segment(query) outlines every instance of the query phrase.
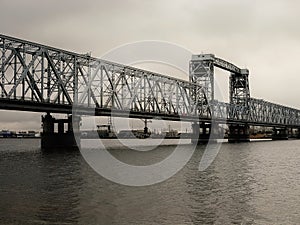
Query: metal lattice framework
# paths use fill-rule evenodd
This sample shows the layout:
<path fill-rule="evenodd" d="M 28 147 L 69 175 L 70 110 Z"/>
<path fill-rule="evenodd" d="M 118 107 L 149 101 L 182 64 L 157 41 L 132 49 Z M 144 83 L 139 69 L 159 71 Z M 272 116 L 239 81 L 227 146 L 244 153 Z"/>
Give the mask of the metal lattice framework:
<path fill-rule="evenodd" d="M 1 108 L 34 111 L 45 111 L 63 113 L 72 113 L 72 107 L 75 103 L 79 107 L 91 109 L 95 109 L 97 115 L 109 115 L 112 110 L 120 116 L 127 116 L 129 112 L 137 117 L 149 117 L 158 116 L 168 119 L 179 119 L 180 115 L 188 119 L 194 119 L 201 114 L 200 108 L 189 99 L 191 90 L 202 88 L 199 85 L 148 71 L 114 63 L 84 55 L 74 53 L 18 39 L 0 35 L 1 58 L 0 62 L 1 74 L 0 92 L 1 96 Z"/>
<path fill-rule="evenodd" d="M 191 83 L 199 85 L 193 89 L 191 93 L 191 98 L 194 104 L 197 104 L 198 108 L 202 109 L 202 113 L 209 117 L 213 116 L 212 115 L 212 111 L 210 106 L 214 98 L 214 63 L 213 58 L 212 60 L 213 55 L 193 55 L 190 64 L 190 70 L 189 79 Z"/>
<path fill-rule="evenodd" d="M 192 121 L 208 121 L 215 119 L 224 123 L 244 123 L 266 125 L 291 126 L 300 127 L 300 111 L 298 110 L 256 99 L 250 98 L 248 78 L 248 71 L 240 69 L 234 65 L 211 55 L 202 55 L 200 59 L 193 56 L 190 66 L 190 81 L 181 80 L 144 70 L 99 59 L 86 55 L 79 54 L 6 36 L 0 34 L 0 108 L 5 109 L 43 112 L 72 113 L 72 108 L 75 104 L 80 109 L 92 109 L 96 115 L 109 115 L 113 110 L 116 116 L 127 116 L 143 118 L 149 118 L 160 117 L 164 119 Z M 223 103 L 214 100 L 213 92 L 214 66 L 231 72 L 230 85 L 230 103 Z"/>
<path fill-rule="evenodd" d="M 240 121 L 240 123 L 246 123 L 255 125 L 259 125 L 266 126 L 264 125 L 275 126 L 280 126 L 299 127 L 300 121 L 300 111 L 293 108 L 288 107 L 266 101 L 260 99 L 250 98 L 249 103 L 249 107 L 240 106 L 236 106 L 231 104 L 215 101 L 211 107 L 214 107 L 215 113 L 215 119 L 223 120 L 225 116 L 227 118 L 227 122 L 230 123 L 237 121 Z"/>

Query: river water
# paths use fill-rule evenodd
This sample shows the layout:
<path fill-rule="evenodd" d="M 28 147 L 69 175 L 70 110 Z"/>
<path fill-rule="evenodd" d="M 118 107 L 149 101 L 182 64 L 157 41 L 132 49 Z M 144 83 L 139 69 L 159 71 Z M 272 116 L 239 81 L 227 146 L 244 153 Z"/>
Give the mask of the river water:
<path fill-rule="evenodd" d="M 198 168 L 205 146 L 198 146 L 193 156 L 187 165 L 173 177 L 161 183 L 143 187 L 133 187 L 120 185 L 107 180 L 99 175 L 88 165 L 79 152 L 57 152 L 47 153 L 40 150 L 38 139 L 0 139 L 0 224 L 136 224 L 140 225 L 147 224 L 300 224 L 300 140 L 278 141 L 264 141 L 236 144 L 223 144 L 215 160 L 205 171 L 199 172 Z M 161 146 L 158 150 L 146 152 L 144 157 L 140 151 L 137 156 L 129 150 L 118 147 L 111 150 L 112 154 L 130 162 L 138 158 L 139 163 L 153 159 L 164 157 L 174 150 L 169 146 Z"/>

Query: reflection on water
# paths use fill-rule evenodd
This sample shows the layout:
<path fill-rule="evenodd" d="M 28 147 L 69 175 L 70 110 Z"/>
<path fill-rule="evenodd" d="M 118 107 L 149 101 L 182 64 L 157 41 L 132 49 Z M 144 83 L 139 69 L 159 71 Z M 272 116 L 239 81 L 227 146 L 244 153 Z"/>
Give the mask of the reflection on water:
<path fill-rule="evenodd" d="M 300 154 L 299 141 L 258 142 L 254 143 L 232 144 L 223 144 L 221 149 L 215 161 L 204 171 L 198 172 L 199 163 L 204 151 L 204 146 L 199 146 L 189 163 L 178 174 L 166 181 L 155 185 L 144 187 L 129 187 L 116 184 L 106 180 L 93 171 L 84 160 L 79 152 L 47 153 L 39 151 L 39 140 L 18 140 L 0 139 L 0 224 L 7 224 L 177 224 L 297 224 L 300 220 L 300 206 L 299 202 L 300 184 Z M 173 151 L 171 146 L 162 146 L 153 151 L 140 152 L 117 148 L 110 150 L 115 157 L 130 163 L 147 164 L 167 156 Z"/>

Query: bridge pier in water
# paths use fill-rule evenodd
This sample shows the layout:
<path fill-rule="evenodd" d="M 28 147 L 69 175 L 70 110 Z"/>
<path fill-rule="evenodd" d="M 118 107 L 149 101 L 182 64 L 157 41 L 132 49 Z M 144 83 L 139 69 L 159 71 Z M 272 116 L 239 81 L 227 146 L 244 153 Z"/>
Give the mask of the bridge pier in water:
<path fill-rule="evenodd" d="M 250 141 L 250 129 L 248 124 L 230 124 L 229 127 L 228 142 L 231 143 L 248 142 Z"/>
<path fill-rule="evenodd" d="M 295 135 L 297 139 L 300 139 L 300 128 L 297 128 L 296 135 Z"/>
<path fill-rule="evenodd" d="M 273 129 L 272 140 L 288 140 L 289 132 L 288 133 L 288 128 L 278 128 L 274 127 Z"/>
<path fill-rule="evenodd" d="M 200 124 L 198 123 L 192 123 L 192 137 L 191 139 L 192 143 L 203 144 L 210 142 L 208 141 L 217 143 L 217 139 L 221 139 L 224 138 L 223 132 L 220 132 L 218 124 L 201 122 Z"/>
<path fill-rule="evenodd" d="M 41 137 L 41 148 L 44 150 L 75 150 L 79 148 L 76 141 L 76 135 L 80 134 L 75 131 L 79 131 L 80 121 L 80 117 L 73 118 L 69 115 L 67 119 L 56 119 L 48 113 L 44 116 L 42 116 L 42 121 L 43 131 Z M 55 124 L 57 124 L 57 131 L 55 131 Z M 65 125 L 67 125 L 67 128 L 65 132 Z M 80 140 L 78 135 L 78 142 Z"/>

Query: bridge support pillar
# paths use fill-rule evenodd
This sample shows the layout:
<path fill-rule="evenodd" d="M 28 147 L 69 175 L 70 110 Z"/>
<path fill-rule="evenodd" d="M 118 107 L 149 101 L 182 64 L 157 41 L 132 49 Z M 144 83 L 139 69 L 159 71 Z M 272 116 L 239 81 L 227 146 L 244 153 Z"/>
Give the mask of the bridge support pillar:
<path fill-rule="evenodd" d="M 74 150 L 78 149 L 77 143 L 75 138 L 78 138 L 78 143 L 80 140 L 79 134 L 80 118 L 73 118 L 69 115 L 67 119 L 56 119 L 48 113 L 44 116 L 42 116 L 42 121 L 43 131 L 41 137 L 41 148 L 44 150 L 69 150 L 74 149 Z M 55 124 L 57 124 L 57 131 L 55 131 Z M 65 125 L 67 125 L 67 129 L 65 132 Z"/>
<path fill-rule="evenodd" d="M 229 125 L 229 129 L 228 140 L 229 143 L 249 142 L 250 140 L 250 133 L 249 131 L 250 129 L 248 124 L 231 124 L 233 125 Z"/>
<path fill-rule="evenodd" d="M 300 139 L 300 127 L 299 129 L 298 127 L 295 135 L 297 139 Z"/>
<path fill-rule="evenodd" d="M 214 124 L 201 122 L 200 124 L 196 123 L 193 123 L 192 126 L 192 132 L 193 130 L 192 137 L 192 143 L 203 144 L 205 144 L 209 142 L 217 142 L 217 139 L 221 139 L 225 136 L 219 131 L 219 126 L 218 124 Z"/>
<path fill-rule="evenodd" d="M 296 136 L 293 128 L 288 128 L 288 138 L 295 138 Z"/>
<path fill-rule="evenodd" d="M 288 140 L 288 133 L 289 133 L 287 128 L 278 128 L 274 127 L 273 129 L 272 140 Z"/>

